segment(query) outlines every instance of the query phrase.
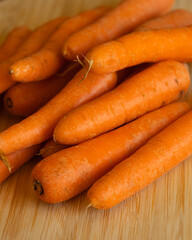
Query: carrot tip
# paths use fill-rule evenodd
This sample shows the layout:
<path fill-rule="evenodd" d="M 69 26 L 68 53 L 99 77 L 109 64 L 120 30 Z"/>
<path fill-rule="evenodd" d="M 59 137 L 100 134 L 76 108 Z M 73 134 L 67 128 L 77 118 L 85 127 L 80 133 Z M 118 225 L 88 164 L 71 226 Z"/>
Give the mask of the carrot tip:
<path fill-rule="evenodd" d="M 33 181 L 33 189 L 38 193 L 36 194 L 42 195 L 44 192 L 43 188 L 41 184 L 38 180 L 34 180 L 36 181 Z"/>
<path fill-rule="evenodd" d="M 5 154 L 1 151 L 0 156 L 1 161 L 3 162 L 8 169 L 11 174 L 11 172 L 12 168 Z"/>
<path fill-rule="evenodd" d="M 7 108 L 12 108 L 13 105 L 12 102 L 11 98 L 7 98 L 6 101 Z"/>

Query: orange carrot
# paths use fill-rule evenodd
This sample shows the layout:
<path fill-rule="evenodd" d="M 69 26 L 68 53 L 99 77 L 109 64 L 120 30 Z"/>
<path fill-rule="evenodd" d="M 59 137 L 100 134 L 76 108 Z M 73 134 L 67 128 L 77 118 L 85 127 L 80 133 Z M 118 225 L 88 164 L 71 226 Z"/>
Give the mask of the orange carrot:
<path fill-rule="evenodd" d="M 52 139 L 50 141 L 49 139 L 40 151 L 40 155 L 44 158 L 45 158 L 55 153 L 64 149 L 68 147 L 69 146 L 59 144 L 57 143 Z"/>
<path fill-rule="evenodd" d="M 133 31 L 142 31 L 158 29 L 167 28 L 176 28 L 181 27 L 188 26 L 192 24 L 192 13 L 189 11 L 182 9 L 176 9 L 178 10 L 174 10 L 164 15 L 153 19 L 146 22 L 142 24 Z"/>
<path fill-rule="evenodd" d="M 87 77 L 87 78 L 81 81 L 84 75 L 84 68 L 81 71 L 77 73 L 71 81 L 65 86 L 63 90 L 58 94 L 43 107 L 38 111 L 32 115 L 17 124 L 14 125 L 9 128 L 1 133 L 0 134 L 0 147 L 1 155 L 8 154 L 27 147 L 40 143 L 52 138 L 53 131 L 56 125 L 63 115 L 67 114 L 71 110 L 76 107 L 95 98 L 112 89 L 116 86 L 117 82 L 117 74 L 115 73 L 103 75 L 97 75 L 90 72 Z"/>
<path fill-rule="evenodd" d="M 87 195 L 93 207 L 101 209 L 106 209 L 112 207 L 131 196 L 154 181 L 174 167 L 192 154 L 192 140 L 191 136 L 192 132 L 192 110 L 190 112 L 181 117 L 149 141 L 133 155 L 122 162 L 100 179 L 90 188 Z"/>
<path fill-rule="evenodd" d="M 72 78 L 75 74 L 80 69 L 80 65 L 76 63 L 72 63 L 67 66 L 62 74 L 57 76 L 50 77 L 49 79 L 38 82 L 25 83 L 21 83 L 14 86 L 7 91 L 4 96 L 4 105 L 7 110 L 12 114 L 26 117 L 34 113 L 44 105 L 60 91 Z"/>
<path fill-rule="evenodd" d="M 9 69 L 12 64 L 17 61 L 39 50 L 44 44 L 50 36 L 55 30 L 64 20 L 65 18 L 61 17 L 63 18 L 58 18 L 50 21 L 46 23 L 39 27 L 31 33 L 27 39 L 21 45 L 13 55 L 0 64 L 0 93 L 4 92 L 6 90 L 10 87 L 14 85 L 15 83 L 11 78 L 9 73 Z"/>
<path fill-rule="evenodd" d="M 31 32 L 26 26 L 21 26 L 23 27 L 17 27 L 12 30 L 7 36 L 0 48 L 0 62 L 4 61 L 6 59 L 12 55 L 23 42 L 28 36 Z"/>
<path fill-rule="evenodd" d="M 155 30 L 140 32 L 135 32 L 124 36 L 114 41 L 109 42 L 98 46 L 89 51 L 86 56 L 86 63 L 92 61 L 92 66 L 91 70 L 99 74 L 104 73 L 116 71 L 118 70 L 145 62 L 156 62 L 164 60 L 171 59 L 183 62 L 188 62 L 192 61 L 192 44 L 191 40 L 192 36 L 192 26 L 188 27 L 167 29 Z"/>
<path fill-rule="evenodd" d="M 61 48 L 65 39 L 71 34 L 89 24 L 94 21 L 100 17 L 110 9 L 107 7 L 100 7 L 95 9 L 83 12 L 76 16 L 66 20 L 52 36 L 45 45 L 40 51 L 36 53 L 13 64 L 10 69 L 11 74 L 13 81 L 25 82 L 38 81 L 46 78 L 52 75 L 58 71 L 66 62 L 63 58 L 61 51 Z"/>
<path fill-rule="evenodd" d="M 40 147 L 40 145 L 35 145 L 28 148 L 23 149 L 13 153 L 6 156 L 6 162 L 7 160 L 10 164 L 10 172 L 8 169 L 6 165 L 1 161 L 0 162 L 0 183 L 2 183 L 6 178 L 12 174 L 17 171 L 17 169 L 21 167 L 24 164 L 34 157 L 37 152 L 39 151 Z"/>
<path fill-rule="evenodd" d="M 126 80 L 115 89 L 94 100 L 75 109 L 59 121 L 54 131 L 54 138 L 58 143 L 66 145 L 73 145 L 94 137 L 113 129 L 134 119 L 165 104 L 172 102 L 180 98 L 188 89 L 190 82 L 189 72 L 183 64 L 173 61 L 166 61 L 154 65 Z"/>
<path fill-rule="evenodd" d="M 45 159 L 35 166 L 32 172 L 32 177 L 37 194 L 43 201 L 55 203 L 67 200 L 73 197 L 86 189 L 120 162 L 141 147 L 145 142 L 163 129 L 175 120 L 190 110 L 189 104 L 180 102 L 171 104 L 153 112 L 149 113 L 134 121 L 115 130 L 73 147 L 63 150 Z"/>
<path fill-rule="evenodd" d="M 117 7 L 113 9 L 101 18 L 94 23 L 90 25 L 78 32 L 73 34 L 65 42 L 63 51 L 64 57 L 70 60 L 74 60 L 77 56 L 82 57 L 82 54 L 86 54 L 88 50 L 97 45 L 111 40 L 121 36 L 131 31 L 140 24 L 145 21 L 161 14 L 168 10 L 171 6 L 175 0 L 163 0 L 159 1 L 155 0 L 125 0 L 120 3 Z"/>

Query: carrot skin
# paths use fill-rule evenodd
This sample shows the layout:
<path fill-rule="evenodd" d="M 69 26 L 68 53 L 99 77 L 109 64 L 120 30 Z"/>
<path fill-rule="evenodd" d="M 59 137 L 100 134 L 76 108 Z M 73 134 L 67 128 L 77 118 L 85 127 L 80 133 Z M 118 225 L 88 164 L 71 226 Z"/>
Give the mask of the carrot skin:
<path fill-rule="evenodd" d="M 37 195 L 44 201 L 54 203 L 68 200 L 86 189 L 120 162 L 134 152 L 148 140 L 167 126 L 172 122 L 190 110 L 189 104 L 182 102 L 178 102 L 163 107 L 153 112 L 149 113 L 134 121 L 115 130 L 73 147 L 61 151 L 45 159 L 35 166 L 32 172 L 32 178 L 34 182 L 39 182 L 43 190 L 43 194 L 39 195 L 37 191 Z"/>
<path fill-rule="evenodd" d="M 192 154 L 192 140 L 191 136 L 192 132 L 192 110 L 190 112 L 181 117 L 157 135 L 150 140 L 141 148 L 130 157 L 123 161 L 100 179 L 89 189 L 87 196 L 92 206 L 99 209 L 107 209 L 112 207 L 124 200 L 128 198 L 148 185 L 180 163 Z"/>
<path fill-rule="evenodd" d="M 49 139 L 40 151 L 40 155 L 44 158 L 45 158 L 55 153 L 64 149 L 68 147 L 69 146 L 59 144 L 57 143 L 52 139 L 50 141 Z"/>
<path fill-rule="evenodd" d="M 173 61 L 165 61 L 154 65 L 126 80 L 115 89 L 92 101 L 73 110 L 61 119 L 54 130 L 54 138 L 58 143 L 66 145 L 73 145 L 89 139 L 111 130 L 132 120 L 146 113 L 154 110 L 164 105 L 177 100 L 187 91 L 190 83 L 190 78 L 188 70 L 183 64 Z"/>

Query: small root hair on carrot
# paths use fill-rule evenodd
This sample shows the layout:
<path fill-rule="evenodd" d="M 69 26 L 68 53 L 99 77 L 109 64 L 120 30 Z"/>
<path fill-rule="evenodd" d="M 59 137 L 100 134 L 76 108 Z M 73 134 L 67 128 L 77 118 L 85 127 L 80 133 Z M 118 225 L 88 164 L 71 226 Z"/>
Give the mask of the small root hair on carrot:
<path fill-rule="evenodd" d="M 42 185 L 38 180 L 34 180 L 36 181 L 33 181 L 33 189 L 38 193 L 36 194 L 42 195 L 44 192 Z"/>
<path fill-rule="evenodd" d="M 91 203 L 85 208 L 88 209 L 91 207 L 92 207 L 92 203 Z"/>
<path fill-rule="evenodd" d="M 0 158 L 1 160 L 5 165 L 8 169 L 11 174 L 11 172 L 12 168 L 5 154 L 1 151 L 0 152 Z"/>
<path fill-rule="evenodd" d="M 6 104 L 8 108 L 12 108 L 13 104 L 11 98 L 7 98 L 6 100 Z"/>

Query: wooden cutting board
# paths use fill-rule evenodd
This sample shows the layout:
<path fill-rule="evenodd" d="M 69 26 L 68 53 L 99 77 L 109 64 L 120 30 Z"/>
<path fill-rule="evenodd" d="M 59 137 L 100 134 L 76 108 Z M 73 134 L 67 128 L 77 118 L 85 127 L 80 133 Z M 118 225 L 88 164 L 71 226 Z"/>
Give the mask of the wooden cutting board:
<path fill-rule="evenodd" d="M 105 239 L 114 240 L 123 239 L 138 240 L 142 239 L 147 240 L 151 239 L 160 240 L 173 240 L 177 239 L 192 240 L 192 158 L 188 159 L 145 189 L 112 209 L 99 211 L 92 208 L 87 208 L 86 192 L 67 202 L 55 205 L 46 204 L 39 200 L 33 192 L 30 180 L 30 173 L 33 167 L 39 160 L 35 158 L 7 180 L 0 185 L 0 239 L 5 240 L 28 240 L 32 239 L 36 240 L 41 239 L 52 240 L 67 239 L 72 240 L 79 239 L 88 240 L 86 239 L 95 240 Z M 0 20 L 1 24 L 0 31 L 2 38 L 14 25 L 25 24 L 34 27 L 49 19 L 53 18 L 60 15 L 72 15 L 77 13 L 82 10 L 106 3 L 112 5 L 118 2 L 118 0 L 45 0 L 2 0 L 0 3 Z M 20 119 L 7 114 L 1 107 L 0 114 L 0 131 L 1 131 Z M 174 7 L 185 8 L 192 11 L 192 0 L 177 0 Z M 190 102 L 191 95 L 187 97 Z"/>

